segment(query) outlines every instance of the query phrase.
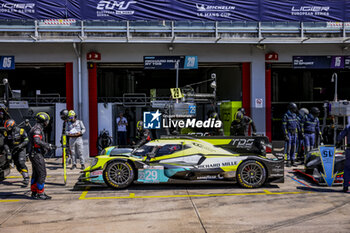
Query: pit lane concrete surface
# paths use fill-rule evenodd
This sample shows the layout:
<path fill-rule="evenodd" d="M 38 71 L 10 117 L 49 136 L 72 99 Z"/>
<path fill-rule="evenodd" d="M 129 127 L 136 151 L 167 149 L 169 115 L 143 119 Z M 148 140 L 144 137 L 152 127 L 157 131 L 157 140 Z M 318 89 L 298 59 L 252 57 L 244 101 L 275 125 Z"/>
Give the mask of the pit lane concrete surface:
<path fill-rule="evenodd" d="M 102 186 L 75 186 L 80 170 L 68 170 L 68 183 L 64 186 L 63 179 L 63 171 L 60 159 L 47 159 L 47 165 L 48 177 L 46 181 L 46 194 L 53 196 L 51 201 L 39 201 L 30 199 L 29 187 L 21 187 L 21 179 L 18 172 L 13 168 L 7 180 L 0 183 L 0 232 L 125 232 L 350 232 L 350 194 L 341 192 L 341 186 L 328 188 L 315 185 L 292 172 L 292 168 L 287 168 L 285 172 L 285 183 L 268 185 L 257 189 L 244 189 L 235 184 L 138 184 L 124 190 L 118 191 Z"/>

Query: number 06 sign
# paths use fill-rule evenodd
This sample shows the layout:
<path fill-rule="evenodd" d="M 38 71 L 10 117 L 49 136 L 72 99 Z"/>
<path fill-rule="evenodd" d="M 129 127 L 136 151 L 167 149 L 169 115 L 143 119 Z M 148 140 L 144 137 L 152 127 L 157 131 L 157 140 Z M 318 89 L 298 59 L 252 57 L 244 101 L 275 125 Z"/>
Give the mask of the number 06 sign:
<path fill-rule="evenodd" d="M 15 69 L 15 57 L 13 56 L 0 56 L 0 70 L 11 70 Z"/>

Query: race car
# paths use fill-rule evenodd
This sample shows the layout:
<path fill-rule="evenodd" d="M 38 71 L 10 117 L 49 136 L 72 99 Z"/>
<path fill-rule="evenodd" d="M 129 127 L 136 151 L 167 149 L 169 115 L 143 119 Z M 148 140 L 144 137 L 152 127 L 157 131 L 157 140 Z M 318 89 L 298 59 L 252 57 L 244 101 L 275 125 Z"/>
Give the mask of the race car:
<path fill-rule="evenodd" d="M 125 148 L 109 147 L 102 151 L 101 155 L 94 158 L 91 165 L 84 170 L 79 180 L 79 184 L 94 183 L 104 183 L 115 189 L 122 189 L 127 187 L 133 183 L 156 183 L 189 182 L 218 181 L 237 182 L 242 186 L 246 188 L 257 188 L 268 182 L 284 183 L 284 160 L 276 158 L 267 158 L 266 153 L 267 137 L 222 137 L 218 136 L 206 137 L 172 136 L 166 136 L 152 141 L 140 147 L 133 150 Z"/>
<path fill-rule="evenodd" d="M 320 173 L 325 174 L 324 171 L 321 159 L 321 154 L 319 150 L 319 148 L 315 148 L 308 153 L 306 157 L 305 166 L 305 170 L 296 170 L 299 172 L 309 177 L 315 182 L 318 184 L 323 185 L 327 185 L 327 184 Z M 336 184 L 342 184 L 343 182 L 343 177 L 345 161 L 345 152 L 342 150 L 336 149 L 335 154 L 334 170 L 334 174 L 335 178 L 333 183 Z"/>

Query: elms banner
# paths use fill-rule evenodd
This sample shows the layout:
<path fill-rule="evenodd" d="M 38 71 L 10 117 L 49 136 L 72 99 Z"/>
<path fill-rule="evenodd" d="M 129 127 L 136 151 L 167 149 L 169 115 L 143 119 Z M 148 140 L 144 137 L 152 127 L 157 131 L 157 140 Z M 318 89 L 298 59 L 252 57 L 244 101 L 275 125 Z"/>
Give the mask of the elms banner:
<path fill-rule="evenodd" d="M 67 19 L 90 20 L 172 20 L 229 21 L 341 21 L 350 21 L 350 0 L 48 0 L 0 0 L 0 19 Z"/>

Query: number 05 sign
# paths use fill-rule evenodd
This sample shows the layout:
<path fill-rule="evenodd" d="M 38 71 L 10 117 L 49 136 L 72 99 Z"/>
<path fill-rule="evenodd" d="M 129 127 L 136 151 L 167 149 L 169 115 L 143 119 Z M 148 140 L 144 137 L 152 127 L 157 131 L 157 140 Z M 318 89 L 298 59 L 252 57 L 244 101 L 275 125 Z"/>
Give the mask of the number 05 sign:
<path fill-rule="evenodd" d="M 15 57 L 13 56 L 0 56 L 0 70 L 11 70 L 15 69 Z"/>

